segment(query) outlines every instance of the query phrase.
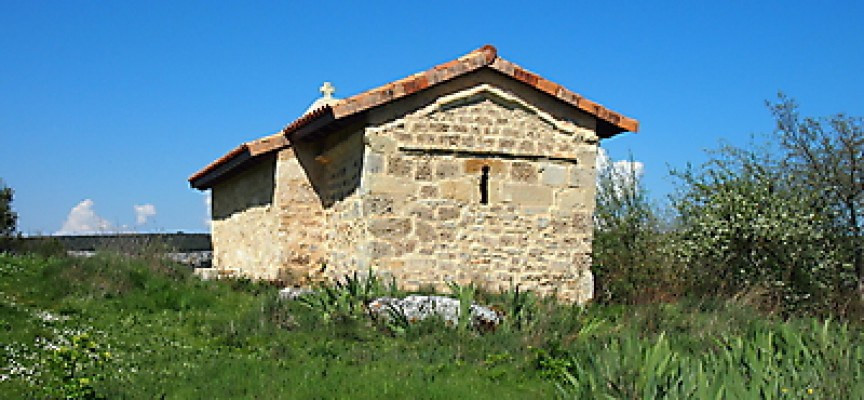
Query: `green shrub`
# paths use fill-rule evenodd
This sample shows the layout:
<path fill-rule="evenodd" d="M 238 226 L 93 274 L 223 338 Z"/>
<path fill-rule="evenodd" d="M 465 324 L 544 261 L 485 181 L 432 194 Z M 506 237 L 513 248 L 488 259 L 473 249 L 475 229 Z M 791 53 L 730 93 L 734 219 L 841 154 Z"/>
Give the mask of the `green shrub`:
<path fill-rule="evenodd" d="M 607 160 L 598 166 L 596 205 L 594 216 L 593 263 L 592 271 L 595 277 L 595 300 L 604 303 L 625 303 L 634 304 L 659 300 L 666 301 L 678 296 L 682 288 L 680 272 L 671 260 L 669 249 L 669 235 L 659 209 L 650 202 L 647 192 L 640 179 L 640 172 L 635 168 L 636 163 L 631 159 L 622 170 L 621 165 Z"/>
<path fill-rule="evenodd" d="M 686 266 L 692 290 L 699 294 L 730 296 L 751 291 L 763 291 L 772 305 L 788 312 L 807 309 L 818 310 L 826 303 L 837 280 L 844 272 L 825 228 L 827 221 L 824 214 L 813 208 L 816 194 L 798 190 L 786 177 L 782 168 L 764 152 L 727 147 L 715 153 L 714 158 L 700 170 L 690 169 L 676 174 L 684 183 L 684 190 L 675 203 L 680 217 L 680 225 L 675 242 L 677 254 Z"/>

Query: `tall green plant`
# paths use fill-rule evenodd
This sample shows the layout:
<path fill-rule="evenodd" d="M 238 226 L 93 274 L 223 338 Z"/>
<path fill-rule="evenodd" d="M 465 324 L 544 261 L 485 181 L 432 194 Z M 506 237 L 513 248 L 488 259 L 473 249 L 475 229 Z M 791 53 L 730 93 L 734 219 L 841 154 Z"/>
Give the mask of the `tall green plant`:
<path fill-rule="evenodd" d="M 511 289 L 502 293 L 505 316 L 503 323 L 503 328 L 512 331 L 516 331 L 529 328 L 536 321 L 538 310 L 537 297 L 533 292 L 524 290 L 517 284 L 513 286 L 511 282 Z"/>
<path fill-rule="evenodd" d="M 459 316 L 457 328 L 461 331 L 467 331 L 472 325 L 472 321 L 471 308 L 477 293 L 477 287 L 473 282 L 466 285 L 461 285 L 454 281 L 448 281 L 447 284 L 451 292 L 459 301 Z"/>
<path fill-rule="evenodd" d="M 653 338 L 643 338 L 635 331 L 624 331 L 616 335 L 579 342 L 566 351 L 555 354 L 540 353 L 541 365 L 548 367 L 558 380 L 561 393 L 570 398 L 715 399 L 735 398 L 740 399 L 831 398 L 860 398 L 864 393 L 864 385 L 860 379 L 864 376 L 864 350 L 859 336 L 851 332 L 848 325 L 814 320 L 810 327 L 794 328 L 787 324 L 771 327 L 754 327 L 741 334 L 724 333 L 718 336 L 715 346 L 694 351 L 677 348 L 665 333 Z"/>
<path fill-rule="evenodd" d="M 839 268 L 831 241 L 825 230 L 826 215 L 813 205 L 818 203 L 818 193 L 801 190 L 793 184 L 788 173 L 767 151 L 735 148 L 728 146 L 713 152 L 711 160 L 698 169 L 694 168 L 672 172 L 684 185 L 674 203 L 680 219 L 676 243 L 677 254 L 687 266 L 693 289 L 698 293 L 730 295 L 753 289 L 766 290 L 778 304 L 793 308 L 823 300 L 832 288 Z"/>
<path fill-rule="evenodd" d="M 634 303 L 663 296 L 676 286 L 673 282 L 676 275 L 671 269 L 672 265 L 666 261 L 665 236 L 659 214 L 649 200 L 647 192 L 640 179 L 640 172 L 635 161 L 612 163 L 602 151 L 599 155 L 596 204 L 594 219 L 594 271 L 597 284 L 595 299 L 606 302 Z"/>
<path fill-rule="evenodd" d="M 821 207 L 830 213 L 836 237 L 837 246 L 846 261 L 853 266 L 856 280 L 852 286 L 856 287 L 860 298 L 864 299 L 864 118 L 838 114 L 823 118 L 803 117 L 799 115 L 797 102 L 781 93 L 775 103 L 767 103 L 776 120 L 775 135 L 784 154 L 783 164 L 800 190 L 818 193 Z"/>
<path fill-rule="evenodd" d="M 389 284 L 382 281 L 382 278 L 370 270 L 363 276 L 356 271 L 330 284 L 322 285 L 312 293 L 299 297 L 300 302 L 309 308 L 319 312 L 321 317 L 326 321 L 345 317 L 353 318 L 365 315 L 366 306 L 373 298 L 389 295 L 394 295 L 397 291 L 395 281 L 391 280 Z"/>

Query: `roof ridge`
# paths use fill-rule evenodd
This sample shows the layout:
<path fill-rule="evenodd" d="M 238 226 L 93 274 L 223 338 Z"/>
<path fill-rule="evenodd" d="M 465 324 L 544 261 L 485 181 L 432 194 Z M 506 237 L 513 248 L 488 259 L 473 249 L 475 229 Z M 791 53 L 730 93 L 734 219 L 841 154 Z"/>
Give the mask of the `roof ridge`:
<path fill-rule="evenodd" d="M 492 44 L 487 44 L 455 59 L 422 71 L 410 75 L 404 78 L 382 85 L 336 101 L 332 104 L 327 104 L 304 115 L 284 127 L 282 133 L 287 134 L 328 111 L 332 112 L 337 119 L 347 115 L 356 113 L 386 102 L 396 99 L 423 89 L 429 86 L 463 74 L 468 71 L 462 71 L 453 75 L 449 76 L 462 62 L 468 61 L 476 64 L 472 70 L 492 64 L 497 57 L 497 50 Z M 431 71 L 437 71 L 441 72 L 436 81 L 430 82 L 426 75 Z M 369 104 L 369 96 L 373 96 L 376 104 Z"/>
<path fill-rule="evenodd" d="M 487 44 L 464 55 L 455 59 L 403 78 L 340 100 L 332 106 L 335 119 L 341 118 L 414 93 L 433 85 L 443 82 L 477 69 L 490 65 L 497 57 L 497 49 L 493 46 Z"/>

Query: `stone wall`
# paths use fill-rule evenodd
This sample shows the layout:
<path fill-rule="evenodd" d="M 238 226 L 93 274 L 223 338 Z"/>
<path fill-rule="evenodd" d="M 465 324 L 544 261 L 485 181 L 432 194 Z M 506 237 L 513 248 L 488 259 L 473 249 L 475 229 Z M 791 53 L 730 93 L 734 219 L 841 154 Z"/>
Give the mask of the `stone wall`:
<path fill-rule="evenodd" d="M 276 156 L 266 157 L 255 164 L 213 186 L 211 190 L 212 199 L 211 206 L 212 219 L 213 263 L 214 267 L 224 270 L 238 270 L 247 275 L 268 279 L 277 279 L 277 269 L 273 267 L 281 265 L 282 251 L 278 246 L 262 245 L 273 242 L 277 232 L 279 217 L 277 210 L 273 203 L 275 186 Z"/>
<path fill-rule="evenodd" d="M 308 267 L 308 278 L 313 280 L 342 277 L 335 272 L 363 270 L 369 267 L 368 255 L 365 250 L 365 222 L 363 218 L 363 203 L 359 191 L 363 170 L 364 150 L 362 126 L 350 126 L 319 141 L 295 143 L 293 151 L 303 169 L 301 174 L 294 175 L 295 179 L 283 181 L 287 190 L 294 190 L 298 185 L 303 188 L 304 198 L 284 203 L 283 223 L 287 231 L 303 239 L 308 248 L 320 249 Z M 298 254 L 302 256 L 304 248 L 299 248 Z"/>
<path fill-rule="evenodd" d="M 389 105 L 372 111 L 365 125 L 349 126 L 322 139 L 298 142 L 271 159 L 213 187 L 215 266 L 241 268 L 244 274 L 260 278 L 282 278 L 300 284 L 317 279 L 331 279 L 370 268 L 391 274 L 409 290 L 429 285 L 443 288 L 446 281 L 475 282 L 492 289 L 504 289 L 515 283 L 544 294 L 556 293 L 564 299 L 581 302 L 592 298 L 591 247 L 595 184 L 596 137 L 592 120 L 510 80 L 487 75 L 481 83 L 465 78 L 429 90 L 398 105 Z M 261 195 L 269 193 L 270 201 L 261 201 Z"/>
<path fill-rule="evenodd" d="M 500 289 L 515 284 L 547 294 L 557 291 L 562 298 L 583 302 L 591 298 L 593 287 L 590 265 L 595 182 L 594 163 L 596 140 L 592 130 L 567 121 L 557 120 L 521 100 L 516 94 L 486 86 L 467 89 L 403 117 L 366 129 L 363 175 L 360 189 L 362 210 L 357 229 L 366 229 L 357 255 L 364 256 L 373 268 L 391 273 L 410 290 L 429 285 L 443 288 L 445 281 L 477 282 L 491 289 Z M 358 265 L 335 263 L 331 271 L 334 277 L 349 272 Z"/>
<path fill-rule="evenodd" d="M 327 227 L 326 210 L 308 175 L 315 176 L 315 171 L 307 171 L 293 147 L 279 151 L 277 173 L 276 177 L 277 187 L 275 198 L 278 211 L 278 223 L 276 239 L 271 245 L 280 249 L 282 258 L 271 267 L 279 269 L 279 278 L 295 284 L 305 283 L 327 259 L 328 243 L 326 232 Z M 261 247 L 268 243 L 260 243 Z"/>

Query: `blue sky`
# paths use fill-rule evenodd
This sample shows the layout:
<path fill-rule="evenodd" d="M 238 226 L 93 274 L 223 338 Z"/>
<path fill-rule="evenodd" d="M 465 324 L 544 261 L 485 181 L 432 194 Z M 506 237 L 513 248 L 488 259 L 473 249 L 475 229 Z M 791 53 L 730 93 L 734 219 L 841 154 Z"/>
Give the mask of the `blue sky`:
<path fill-rule="evenodd" d="M 241 142 L 275 132 L 302 113 L 317 96 L 322 81 L 332 81 L 343 98 L 449 60 L 489 42 L 504 57 L 641 122 L 640 133 L 623 135 L 603 143 L 614 160 L 632 156 L 645 164 L 644 182 L 658 199 L 673 190 L 667 168 L 704 161 L 704 149 L 716 147 L 720 140 L 745 146 L 751 134 L 770 132 L 773 123 L 763 104 L 781 90 L 800 101 L 804 115 L 823 115 L 837 112 L 864 115 L 864 2 L 767 1 L 679 2 L 387 2 L 202 2 L 0 1 L 0 178 L 15 189 L 20 231 L 31 234 L 58 232 L 73 209 L 114 229 L 173 232 L 206 230 L 204 195 L 188 187 L 187 176 Z"/>

